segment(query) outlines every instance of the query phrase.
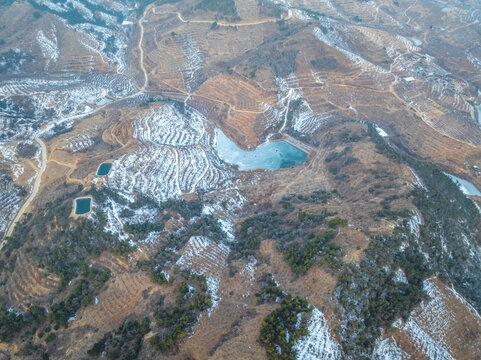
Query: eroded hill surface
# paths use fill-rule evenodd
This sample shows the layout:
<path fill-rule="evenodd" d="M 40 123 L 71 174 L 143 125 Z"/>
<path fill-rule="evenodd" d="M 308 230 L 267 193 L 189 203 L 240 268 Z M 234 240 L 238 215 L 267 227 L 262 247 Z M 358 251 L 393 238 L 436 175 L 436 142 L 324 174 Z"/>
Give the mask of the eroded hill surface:
<path fill-rule="evenodd" d="M 481 9 L 478 1 L 304 0 L 281 1 L 263 0 L 119 0 L 0 1 L 0 225 L 0 357 L 22 359 L 157 359 L 477 359 L 481 357 L 481 248 L 480 227 L 481 107 Z M 242 157 L 243 151 L 259 151 L 277 140 L 306 154 L 300 165 L 272 170 L 245 170 L 224 160 L 220 142 L 231 138 L 230 151 Z M 112 164 L 106 175 L 97 175 L 100 164 Z M 82 212 L 77 198 L 90 203 Z"/>

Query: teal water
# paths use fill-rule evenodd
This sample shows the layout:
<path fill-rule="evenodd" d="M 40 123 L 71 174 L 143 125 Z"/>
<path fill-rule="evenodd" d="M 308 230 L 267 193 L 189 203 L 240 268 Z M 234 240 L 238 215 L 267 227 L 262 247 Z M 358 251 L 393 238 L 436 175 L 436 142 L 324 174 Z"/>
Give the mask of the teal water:
<path fill-rule="evenodd" d="M 80 215 L 89 213 L 91 208 L 91 199 L 89 198 L 79 198 L 75 200 L 75 215 Z"/>
<path fill-rule="evenodd" d="M 307 159 L 307 154 L 284 141 L 268 142 L 257 147 L 255 150 L 247 151 L 240 148 L 219 129 L 216 129 L 216 141 L 215 148 L 221 160 L 233 165 L 237 165 L 240 170 L 245 170 L 264 169 L 277 170 L 281 168 L 286 168 L 302 164 Z"/>
<path fill-rule="evenodd" d="M 97 174 L 99 176 L 103 176 L 108 174 L 112 166 L 112 163 L 103 163 L 98 167 Z"/>

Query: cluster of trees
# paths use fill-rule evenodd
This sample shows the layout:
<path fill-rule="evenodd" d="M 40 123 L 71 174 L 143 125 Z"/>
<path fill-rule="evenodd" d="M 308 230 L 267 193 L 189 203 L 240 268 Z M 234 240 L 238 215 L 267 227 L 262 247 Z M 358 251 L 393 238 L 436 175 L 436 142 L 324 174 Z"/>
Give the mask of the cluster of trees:
<path fill-rule="evenodd" d="M 97 210 L 95 222 L 85 218 L 74 220 L 69 217 L 72 204 L 69 200 L 66 204 L 60 204 L 56 207 L 49 207 L 49 212 L 55 212 L 54 216 L 48 225 L 50 236 L 49 242 L 38 247 L 33 248 L 32 252 L 41 266 L 58 275 L 60 278 L 59 290 L 63 290 L 70 280 L 79 275 L 89 258 L 98 256 L 104 251 L 109 251 L 117 255 L 126 256 L 135 249 L 128 242 L 117 239 L 111 234 L 104 232 L 104 228 L 107 220 L 101 210 Z M 58 230 L 55 229 L 57 225 Z"/>
<path fill-rule="evenodd" d="M 339 227 L 337 226 L 341 226 L 344 227 L 348 225 L 348 220 L 342 218 L 337 217 L 330 219 L 328 222 L 328 226 L 333 229 Z"/>
<path fill-rule="evenodd" d="M 320 58 L 311 60 L 312 65 L 316 70 L 320 70 L 327 71 L 335 70 L 339 64 L 335 58 L 331 56 L 327 56 Z"/>
<path fill-rule="evenodd" d="M 89 305 L 93 299 L 93 292 L 89 285 L 89 282 L 83 279 L 77 281 L 69 296 L 64 300 L 52 306 L 48 316 L 50 321 L 55 323 L 57 328 L 60 326 L 67 328 L 69 318 L 73 317 L 80 308 Z"/>
<path fill-rule="evenodd" d="M 416 160 L 388 143 L 377 132 L 374 126 L 369 125 L 368 132 L 378 151 L 395 161 L 411 167 L 417 174 L 426 188 L 417 187 L 411 194 L 414 204 L 421 212 L 424 222 L 420 227 L 422 251 L 429 255 L 431 268 L 440 274 L 444 281 L 453 284 L 456 289 L 478 307 L 481 307 L 481 260 L 471 256 L 471 246 L 481 246 L 481 221 L 478 210 L 472 200 L 467 197 L 450 178 L 430 164 Z"/>
<path fill-rule="evenodd" d="M 376 217 L 381 217 L 386 218 L 390 220 L 395 220 L 401 218 L 408 218 L 413 215 L 412 214 L 409 210 L 405 209 L 404 208 L 395 210 L 391 209 L 390 203 L 394 200 L 398 199 L 400 197 L 397 195 L 392 195 L 382 200 L 381 205 L 382 205 L 382 209 L 378 211 L 377 210 Z"/>
<path fill-rule="evenodd" d="M 120 359 L 123 360 L 133 360 L 137 358 L 142 346 L 144 337 L 150 330 L 150 321 L 147 317 L 142 319 L 134 321 L 125 320 L 121 326 L 117 329 L 104 335 L 102 339 L 91 347 L 87 353 L 93 358 L 98 358 L 103 357 L 103 353 L 105 353 L 107 359 L 114 360 Z"/>
<path fill-rule="evenodd" d="M 288 201 L 296 203 L 305 203 L 322 204 L 326 204 L 327 200 L 331 199 L 333 195 L 337 194 L 336 190 L 329 192 L 322 190 L 317 190 L 308 195 L 296 195 L 292 194 L 284 196 L 282 200 L 284 201 Z"/>
<path fill-rule="evenodd" d="M 36 60 L 30 53 L 26 53 L 21 51 L 11 49 L 0 54 L 0 74 L 11 72 L 15 71 L 18 68 L 19 64 L 23 65 L 27 65 L 32 63 Z M 34 114 L 33 110 L 27 111 L 20 105 L 14 104 L 9 104 L 13 106 L 8 110 L 14 110 L 18 114 L 23 114 L 18 118 L 24 117 L 23 115 L 27 115 L 26 118 L 32 118 Z M 13 122 L 17 122 L 16 116 L 10 116 L 14 114 L 9 111 L 9 120 Z M 3 107 L 0 101 L 0 108 L 5 108 L 7 101 L 3 100 Z M 4 136 L 0 136 L 1 139 Z M 1 135 L 6 135 L 2 133 Z"/>
<path fill-rule="evenodd" d="M 46 311 L 44 308 L 33 305 L 31 305 L 25 313 L 19 314 L 8 310 L 2 298 L 0 300 L 0 341 L 7 342 L 27 327 L 38 327 L 46 318 Z"/>
<path fill-rule="evenodd" d="M 359 132 L 350 133 L 350 131 L 346 130 L 342 132 L 341 132 L 338 139 L 344 143 L 350 143 L 357 142 L 361 140 L 368 135 L 367 134 L 367 133 L 363 131 Z"/>
<path fill-rule="evenodd" d="M 201 312 L 211 307 L 212 303 L 211 297 L 207 290 L 207 282 L 205 277 L 188 271 L 183 271 L 182 275 L 185 279 L 177 286 L 176 305 L 169 307 L 165 307 L 162 299 L 158 302 L 158 306 L 154 312 L 154 316 L 159 332 L 150 339 L 150 344 L 156 349 L 165 352 L 173 350 L 178 340 L 186 336 Z"/>
<path fill-rule="evenodd" d="M 308 234 L 308 237 L 314 236 L 315 240 L 305 240 L 302 242 L 293 242 L 283 251 L 286 259 L 295 273 L 303 273 L 307 272 L 316 260 L 318 255 L 323 253 L 326 246 L 327 245 L 326 255 L 337 258 L 339 262 L 340 247 L 335 247 L 332 255 L 328 243 L 335 237 L 336 233 L 333 231 L 329 231 L 324 234 L 316 236 L 315 233 Z"/>
<path fill-rule="evenodd" d="M 38 150 L 38 149 L 34 144 L 22 143 L 18 145 L 17 146 L 17 154 L 21 157 L 25 158 L 30 159 L 34 157 Z"/>
<path fill-rule="evenodd" d="M 92 286 L 96 289 L 100 289 L 111 277 L 111 272 L 108 268 L 104 268 L 90 267 L 85 264 L 82 272 L 82 276 L 89 281 Z"/>
<path fill-rule="evenodd" d="M 81 23 L 91 23 L 95 25 L 101 26 L 105 26 L 107 25 L 102 17 L 97 13 L 103 12 L 116 18 L 119 24 L 124 20 L 124 15 L 119 11 L 108 9 L 100 3 L 93 3 L 88 1 L 84 1 L 80 0 L 83 6 L 89 9 L 95 16 L 91 19 L 86 19 L 82 13 L 76 8 L 72 4 L 68 4 L 68 11 L 59 11 L 52 9 L 45 5 L 33 0 L 29 0 L 30 4 L 34 7 L 38 9 L 43 11 L 52 13 L 66 20 L 69 24 L 73 25 Z"/>
<path fill-rule="evenodd" d="M 2 252 L 0 255 L 0 272 L 12 272 L 14 269 L 16 258 L 15 251 L 25 244 L 36 239 L 42 239 L 46 234 L 48 229 L 48 225 L 54 221 L 57 214 L 59 214 L 60 219 L 62 220 L 69 215 L 65 215 L 66 209 L 56 208 L 70 197 L 78 194 L 80 190 L 77 190 L 60 196 L 54 203 L 50 203 L 44 208 L 39 210 L 35 217 L 31 214 L 27 213 L 21 222 L 17 223 L 11 236 L 5 238 L 5 244 Z M 60 221 L 58 225 L 62 228 L 66 227 L 65 221 Z"/>
<path fill-rule="evenodd" d="M 172 249 L 166 246 L 157 251 L 153 257 L 147 260 L 139 260 L 136 265 L 140 269 L 149 273 L 151 281 L 155 283 L 162 284 L 166 284 L 169 282 L 162 269 L 165 264 L 174 262 L 178 256 L 176 252 Z"/>
<path fill-rule="evenodd" d="M 175 262 L 179 256 L 177 251 L 181 249 L 192 236 L 205 236 L 214 241 L 219 242 L 224 240 L 226 236 L 219 223 L 218 220 L 209 215 L 202 215 L 202 203 L 199 201 L 169 200 L 158 205 L 158 209 L 167 213 L 168 215 L 173 213 L 178 214 L 184 218 L 187 225 L 181 231 L 169 234 L 166 240 L 157 251 L 151 259 L 138 261 L 137 266 L 141 269 L 150 273 L 151 280 L 157 283 L 164 284 L 169 283 L 162 270 L 167 263 Z"/>
<path fill-rule="evenodd" d="M 203 206 L 201 200 L 194 200 L 188 201 L 175 199 L 171 199 L 166 201 L 161 204 L 161 209 L 166 209 L 177 213 L 184 218 L 188 219 L 195 217 L 200 217 L 202 214 L 202 210 Z"/>
<path fill-rule="evenodd" d="M 359 161 L 356 157 L 354 157 L 352 153 L 352 149 L 350 146 L 346 146 L 342 152 L 337 152 L 333 151 L 325 158 L 325 162 L 329 164 L 328 168 L 329 172 L 336 176 L 339 173 L 341 169 L 351 164 L 355 163 Z"/>
<path fill-rule="evenodd" d="M 284 237 L 285 232 L 280 226 L 282 222 L 278 213 L 269 211 L 269 212 L 264 213 L 248 218 L 242 222 L 237 235 L 237 242 L 233 244 L 233 252 L 232 257 L 235 258 L 245 256 L 254 255 L 258 249 L 262 240 L 270 238 Z"/>
<path fill-rule="evenodd" d="M 397 227 L 392 236 L 380 236 L 372 238 L 365 252 L 365 256 L 359 265 L 351 264 L 345 266 L 338 278 L 336 293 L 340 307 L 341 321 L 340 334 L 344 340 L 343 349 L 350 357 L 358 359 L 370 359 L 376 338 L 380 336 L 380 328 L 389 326 L 399 318 L 407 318 L 416 305 L 420 303 L 424 295 L 423 290 L 423 281 L 430 273 L 429 268 L 411 232 L 407 220 L 402 225 Z M 402 269 L 408 282 L 395 281 L 397 269 Z M 399 249 L 404 242 L 410 244 L 403 250 Z"/>
<path fill-rule="evenodd" d="M 216 12 L 221 15 L 221 18 L 228 17 L 232 21 L 236 21 L 240 20 L 237 10 L 236 4 L 234 0 L 200 0 L 200 2 L 195 6 L 195 10 L 208 10 L 214 12 Z"/>
<path fill-rule="evenodd" d="M 380 335 L 380 328 L 389 326 L 400 317 L 406 320 L 411 312 L 424 298 L 423 281 L 433 272 L 438 273 L 443 280 L 454 285 L 459 292 L 479 306 L 481 305 L 481 281 L 480 260 L 470 255 L 470 246 L 480 246 L 480 217 L 476 207 L 446 175 L 429 164 L 418 161 L 388 143 L 377 132 L 374 126 L 369 125 L 368 132 L 378 151 L 384 154 L 394 161 L 411 167 L 418 175 L 425 187 L 417 187 L 410 194 L 415 205 L 421 212 L 424 222 L 420 227 L 420 240 L 415 238 L 406 218 L 395 230 L 392 236 L 380 236 L 372 238 L 363 259 L 359 265 L 346 265 L 339 276 L 336 293 L 340 308 L 341 324 L 339 334 L 344 339 L 343 347 L 348 356 L 358 359 L 370 359 L 376 338 Z M 384 204 L 383 215 L 396 219 L 411 216 L 406 210 L 391 211 L 389 204 L 396 196 L 385 199 Z M 400 268 L 408 281 L 397 281 L 396 273 Z"/>
<path fill-rule="evenodd" d="M 154 223 L 147 221 L 146 222 L 140 223 L 131 223 L 127 222 L 124 226 L 125 230 L 131 234 L 136 236 L 137 237 L 141 238 L 145 238 L 149 233 L 162 231 L 164 228 L 164 224 L 160 222 Z"/>
<path fill-rule="evenodd" d="M 279 250 L 283 253 L 294 272 L 299 273 L 305 273 L 318 259 L 321 263 L 325 263 L 331 268 L 337 270 L 342 266 L 341 257 L 343 253 L 341 248 L 330 242 L 335 238 L 336 232 L 332 230 L 322 233 L 322 227 L 326 218 L 333 215 L 325 209 L 318 214 L 312 214 L 298 209 L 296 220 L 292 220 L 292 213 L 297 207 L 293 206 L 291 201 L 299 205 L 303 201 L 317 203 L 325 202 L 332 195 L 325 192 L 319 191 L 307 196 L 292 196 L 284 197 L 277 206 L 283 208 L 283 212 L 268 211 L 246 219 L 241 224 L 237 236 L 237 241 L 233 246 L 232 258 L 254 255 L 258 249 L 262 240 L 269 239 L 275 239 Z M 348 220 L 336 217 L 329 220 L 327 224 L 329 228 L 333 229 L 339 226 L 346 226 Z"/>
<path fill-rule="evenodd" d="M 292 349 L 296 341 L 300 338 L 308 335 L 308 330 L 305 324 L 305 320 L 298 323 L 299 316 L 307 315 L 312 311 L 312 307 L 308 304 L 307 300 L 296 297 L 293 300 L 289 294 L 286 299 L 282 300 L 280 308 L 275 310 L 264 319 L 261 326 L 260 335 L 260 340 L 265 344 L 267 355 L 269 359 L 296 360 L 296 352 Z"/>
<path fill-rule="evenodd" d="M 100 358 L 132 360 L 137 359 L 143 344 L 144 336 L 151 331 L 156 334 L 149 339 L 150 345 L 158 351 L 167 352 L 175 351 L 177 342 L 186 336 L 199 317 L 200 313 L 211 307 L 212 303 L 210 295 L 207 291 L 207 281 L 205 277 L 186 270 L 174 272 L 181 277 L 177 281 L 176 300 L 174 306 L 165 306 L 163 296 L 157 301 L 153 313 L 153 317 L 146 317 L 140 320 L 134 321 L 125 320 L 123 324 L 116 330 L 105 334 L 100 341 L 94 344 L 88 351 L 88 355 L 94 358 Z"/>
<path fill-rule="evenodd" d="M 281 18 L 286 12 L 284 8 L 276 4 L 266 0 L 257 0 L 257 1 L 259 8 L 259 15 L 270 17 Z"/>
<path fill-rule="evenodd" d="M 184 246 L 187 241 L 193 236 L 204 236 L 216 242 L 221 242 L 226 238 L 226 234 L 222 229 L 217 219 L 216 219 L 210 215 L 206 215 L 198 218 L 194 221 L 190 221 L 186 228 L 180 233 L 173 233 L 169 234 L 167 241 L 168 246 L 173 247 L 176 249 L 179 249 Z"/>
<path fill-rule="evenodd" d="M 270 59 L 269 63 L 272 68 L 273 72 L 276 77 L 285 77 L 295 72 L 297 68 L 297 64 L 296 60 L 298 52 L 298 50 L 288 50 L 280 51 L 274 48 L 272 48 L 270 52 Z"/>
<path fill-rule="evenodd" d="M 268 273 L 264 273 L 260 280 L 260 292 L 256 293 L 255 295 L 257 298 L 258 303 L 276 302 L 285 297 L 285 295 L 281 288 L 277 284 L 274 280 L 272 274 Z"/>
<path fill-rule="evenodd" d="M 61 326 L 67 327 L 69 318 L 75 315 L 79 308 L 91 303 L 96 291 L 101 288 L 110 277 L 109 269 L 88 265 L 90 258 L 98 255 L 103 251 L 119 252 L 117 240 L 102 231 L 106 221 L 100 212 L 97 221 L 85 220 L 73 220 L 70 216 L 72 208 L 72 199 L 80 194 L 81 186 L 70 192 L 71 186 L 62 191 L 66 191 L 54 201 L 39 210 L 35 216 L 28 214 L 15 229 L 11 237 L 6 239 L 5 251 L 1 254 L 2 276 L 4 280 L 8 277 L 8 272 L 14 270 L 17 249 L 23 247 L 24 253 L 32 258 L 37 264 L 60 277 L 59 292 L 71 287 L 69 282 L 74 281 L 69 295 L 63 300 L 52 305 L 47 315 L 45 309 L 32 306 L 23 314 L 5 313 L 2 321 L 5 327 L 5 333 L 13 337 L 24 329 L 25 347 L 22 351 L 31 352 L 38 347 L 30 345 L 29 337 L 35 333 L 37 327 L 42 323 L 47 320 L 55 324 L 54 328 L 57 329 Z M 53 341 L 56 337 L 53 332 L 42 330 L 38 334 L 39 338 L 48 332 L 44 339 L 47 343 Z M 43 352 L 43 348 L 39 348 L 39 352 Z"/>

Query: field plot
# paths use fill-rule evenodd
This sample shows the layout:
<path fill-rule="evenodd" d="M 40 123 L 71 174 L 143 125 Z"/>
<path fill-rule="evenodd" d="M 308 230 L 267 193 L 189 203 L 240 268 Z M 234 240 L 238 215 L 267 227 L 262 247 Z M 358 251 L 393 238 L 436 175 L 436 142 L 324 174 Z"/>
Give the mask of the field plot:
<path fill-rule="evenodd" d="M 9 356 L 40 358 L 43 351 L 52 359 L 85 358 L 91 346 L 123 324 L 149 317 L 151 329 L 135 340 L 141 346 L 136 358 L 207 359 L 268 359 L 260 334 L 268 315 L 281 308 L 282 295 L 275 292 L 269 303 L 261 299 L 267 273 L 283 292 L 306 300 L 314 307 L 306 326 L 310 333 L 295 342 L 298 360 L 348 359 L 349 326 L 355 332 L 374 318 L 345 317 L 344 299 L 371 310 L 379 296 L 338 296 L 349 269 L 361 269 L 379 235 L 396 237 L 400 224 L 412 226 L 403 239 L 422 238 L 431 219 L 419 204 L 415 185 L 430 187 L 427 176 L 387 157 L 372 140 L 375 127 L 396 151 L 401 150 L 413 158 L 481 186 L 481 133 L 480 124 L 481 53 L 479 1 L 473 0 L 197 0 L 146 2 L 107 0 L 32 0 L 0 5 L 3 22 L 0 28 L 0 233 L 2 238 L 23 203 L 33 215 L 45 207 L 52 220 L 44 227 L 34 227 L 26 239 L 15 238 L 2 254 L 0 280 L 7 312 L 2 319 L 14 318 L 34 304 L 45 307 L 49 313 L 39 326 L 28 324 L 0 346 L 0 359 L 8 350 Z M 435 276 L 423 282 L 427 296 L 392 326 L 379 325 L 379 338 L 372 336 L 361 345 L 375 350 L 368 359 L 472 360 L 480 357 L 481 323 L 478 313 L 462 296 Z M 214 148 L 219 128 L 242 149 L 252 150 L 264 142 L 284 140 L 306 151 L 306 162 L 288 169 L 243 171 L 224 162 Z M 173 328 L 159 326 L 159 310 L 192 304 L 198 308 L 180 321 L 193 318 L 168 351 L 156 349 Z M 81 279 L 88 287 L 59 329 L 47 329 L 58 305 L 75 293 Z M 386 284 L 411 281 L 410 272 L 382 266 L 370 270 L 389 273 Z M 72 215 L 71 203 L 91 195 L 91 210 L 83 219 Z M 418 251 L 404 242 L 395 260 L 411 263 L 408 251 Z M 38 193 L 30 190 L 37 173 L 46 167 Z M 458 248 L 470 247 L 476 231 L 459 240 Z M 112 163 L 109 174 L 97 176 L 98 165 Z M 465 201 L 453 190 L 445 204 Z M 184 269 L 206 277 L 197 285 Z M 120 352 L 100 352 L 98 357 L 121 358 Z M 333 229 L 329 243 L 322 243 L 324 232 Z M 473 245 L 469 254 L 474 264 L 477 248 Z M 438 270 L 435 260 L 418 254 Z M 91 225 L 99 236 L 90 242 Z M 50 206 L 63 195 L 63 206 Z M 206 293 L 194 299 L 197 287 Z M 363 282 L 354 277 L 351 289 Z"/>
<path fill-rule="evenodd" d="M 125 155 L 113 163 L 112 169 L 108 176 L 108 185 L 130 197 L 135 193 L 143 193 L 159 201 L 174 197 L 178 197 L 185 192 L 193 192 L 197 190 L 208 190 L 222 186 L 232 175 L 228 169 L 215 166 L 220 162 L 213 150 L 209 133 L 206 129 L 207 124 L 204 117 L 196 111 L 188 108 L 181 112 L 173 105 L 163 105 L 131 123 L 135 129 L 133 137 L 139 141 L 139 149 Z"/>
<path fill-rule="evenodd" d="M 425 281 L 425 288 L 430 298 L 414 312 L 406 323 L 399 321 L 393 332 L 393 338 L 400 348 L 418 358 L 441 359 L 471 359 L 479 356 L 480 350 L 478 346 L 481 334 L 481 319 L 478 313 L 455 290 L 447 286 L 434 277 Z M 414 344 L 415 351 L 412 352 L 407 342 Z"/>
<path fill-rule="evenodd" d="M 79 151 L 82 151 L 89 148 L 90 147 L 94 144 L 94 140 L 92 138 L 95 133 L 93 132 L 87 131 L 85 132 L 66 139 L 66 144 L 61 148 L 66 149 L 72 151 L 72 153 L 75 153 Z"/>
<path fill-rule="evenodd" d="M 216 119 L 220 120 L 215 122 L 238 142 L 244 146 L 252 147 L 258 144 L 263 131 L 268 125 L 265 117 L 263 116 L 270 106 L 276 102 L 276 99 L 273 92 L 266 91 L 254 84 L 237 77 L 223 74 L 208 80 L 198 89 L 192 99 L 196 102 L 199 109 L 206 110 L 204 115 Z M 213 108 L 209 105 L 216 102 L 219 107 Z M 222 116 L 227 106 L 227 117 Z"/>
<path fill-rule="evenodd" d="M 0 122 L 6 130 L 1 134 L 0 141 L 19 139 L 35 134 L 43 126 L 42 132 L 48 129 L 54 129 L 55 125 L 61 130 L 72 123 L 72 119 L 86 115 L 94 110 L 96 105 L 102 103 L 107 95 L 114 97 L 124 97 L 133 93 L 135 88 L 130 80 L 120 75 L 106 74 L 60 77 L 55 79 L 39 77 L 35 78 L 3 81 L 0 86 L 0 94 L 3 98 L 6 106 L 0 109 Z M 11 130 L 16 127 L 16 132 Z"/>
<path fill-rule="evenodd" d="M 17 258 L 18 264 L 15 271 L 13 272 L 6 285 L 5 295 L 7 294 L 9 303 L 16 304 L 16 311 L 24 311 L 30 303 L 42 303 L 46 300 L 46 296 L 54 291 L 60 282 L 57 276 L 49 274 L 43 269 L 37 268 L 25 254 L 22 254 Z"/>

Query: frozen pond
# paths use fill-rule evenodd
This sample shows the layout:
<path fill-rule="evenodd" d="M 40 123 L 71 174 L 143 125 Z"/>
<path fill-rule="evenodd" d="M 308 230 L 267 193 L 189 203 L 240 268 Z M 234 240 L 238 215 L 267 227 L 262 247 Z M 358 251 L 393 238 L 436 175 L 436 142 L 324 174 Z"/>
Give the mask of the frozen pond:
<path fill-rule="evenodd" d="M 275 170 L 302 164 L 307 159 L 307 154 L 284 141 L 267 142 L 257 147 L 255 150 L 247 151 L 240 148 L 219 129 L 216 129 L 215 148 L 221 160 L 233 165 L 237 165 L 240 170 L 266 169 Z"/>
<path fill-rule="evenodd" d="M 75 204 L 74 211 L 75 215 L 81 215 L 89 213 L 91 209 L 91 199 L 89 198 L 78 198 L 75 200 Z"/>
<path fill-rule="evenodd" d="M 453 175 L 445 173 L 448 177 L 449 177 L 455 182 L 465 195 L 468 195 L 481 196 L 481 192 L 471 183 L 463 179 L 457 177 Z"/>
<path fill-rule="evenodd" d="M 421 40 L 414 38 L 410 37 L 409 39 L 413 42 L 415 46 L 419 46 L 422 45 L 423 42 Z"/>
<path fill-rule="evenodd" d="M 109 98 L 105 97 L 104 98 L 97 102 L 96 105 L 98 106 L 102 106 L 113 102 L 113 100 Z"/>

